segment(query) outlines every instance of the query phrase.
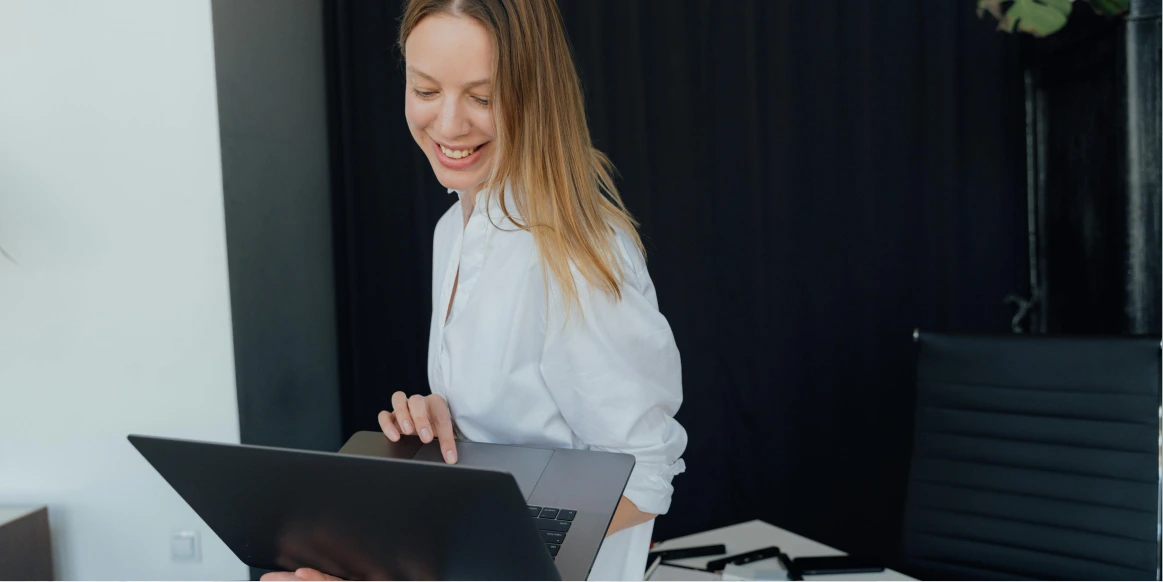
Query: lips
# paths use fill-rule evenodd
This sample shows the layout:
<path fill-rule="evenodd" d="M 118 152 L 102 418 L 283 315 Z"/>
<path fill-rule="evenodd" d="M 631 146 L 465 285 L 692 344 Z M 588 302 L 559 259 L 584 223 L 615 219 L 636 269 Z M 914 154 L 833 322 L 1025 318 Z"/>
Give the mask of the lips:
<path fill-rule="evenodd" d="M 474 166 L 481 157 L 484 150 L 489 146 L 491 142 L 486 142 L 472 148 L 455 148 L 446 146 L 433 140 L 432 145 L 433 150 L 438 161 L 444 166 L 450 169 L 457 170 L 463 170 Z M 452 157 L 445 151 L 448 150 L 454 155 L 463 155 L 466 151 L 471 152 L 461 157 Z"/>

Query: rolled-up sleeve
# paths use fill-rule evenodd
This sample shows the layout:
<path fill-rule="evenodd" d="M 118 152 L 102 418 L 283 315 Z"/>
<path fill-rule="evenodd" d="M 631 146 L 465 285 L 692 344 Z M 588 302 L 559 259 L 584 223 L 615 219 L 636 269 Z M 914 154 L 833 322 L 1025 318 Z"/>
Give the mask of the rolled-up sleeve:
<path fill-rule="evenodd" d="M 637 460 L 624 493 L 643 513 L 663 514 L 668 511 L 673 493 L 672 478 L 686 469 L 681 457 L 687 445 L 687 433 L 674 417 L 682 403 L 681 362 L 671 328 L 659 309 L 651 280 L 640 255 L 628 252 L 627 242 L 619 236 L 624 271 L 621 300 L 615 300 L 599 290 L 590 289 L 584 278 L 575 272 L 581 310 L 576 305 L 567 322 L 560 295 L 551 292 L 541 372 L 568 425 L 592 449 L 632 454 Z"/>

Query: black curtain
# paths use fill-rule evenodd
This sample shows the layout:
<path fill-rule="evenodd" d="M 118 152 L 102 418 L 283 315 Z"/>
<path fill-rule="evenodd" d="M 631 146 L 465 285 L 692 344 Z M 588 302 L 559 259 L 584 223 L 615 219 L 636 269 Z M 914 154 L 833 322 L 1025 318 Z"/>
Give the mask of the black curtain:
<path fill-rule="evenodd" d="M 1013 314 L 1002 298 L 1027 292 L 1023 87 L 1015 40 L 974 15 L 973 0 L 887 4 L 861 0 L 642 0 L 559 0 L 583 80 L 594 139 L 620 170 L 619 187 L 642 226 L 662 310 L 672 324 L 683 359 L 685 403 L 678 417 L 690 433 L 686 473 L 677 477 L 672 511 L 657 522 L 657 540 L 752 519 L 762 519 L 851 552 L 895 554 L 912 429 L 914 357 L 912 330 L 1007 331 Z M 402 63 L 394 45 L 400 2 L 332 0 L 328 5 L 335 205 L 345 433 L 376 428 L 375 416 L 396 389 L 425 393 L 433 225 L 454 199 L 440 187 L 404 125 Z"/>

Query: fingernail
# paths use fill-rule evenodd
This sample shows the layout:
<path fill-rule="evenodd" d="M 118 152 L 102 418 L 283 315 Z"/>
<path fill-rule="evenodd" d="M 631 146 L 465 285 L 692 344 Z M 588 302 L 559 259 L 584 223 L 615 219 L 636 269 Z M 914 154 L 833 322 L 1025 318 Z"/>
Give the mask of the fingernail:
<path fill-rule="evenodd" d="M 456 454 L 454 450 L 449 450 L 445 452 L 445 459 L 447 463 L 452 464 L 456 463 L 457 458 Z"/>
<path fill-rule="evenodd" d="M 402 423 L 402 427 L 405 432 L 410 433 L 412 430 L 412 426 L 410 422 L 408 421 L 403 421 Z"/>
<path fill-rule="evenodd" d="M 420 435 L 423 441 L 427 441 L 431 439 L 431 434 L 429 430 L 430 429 L 425 428 L 421 430 Z"/>

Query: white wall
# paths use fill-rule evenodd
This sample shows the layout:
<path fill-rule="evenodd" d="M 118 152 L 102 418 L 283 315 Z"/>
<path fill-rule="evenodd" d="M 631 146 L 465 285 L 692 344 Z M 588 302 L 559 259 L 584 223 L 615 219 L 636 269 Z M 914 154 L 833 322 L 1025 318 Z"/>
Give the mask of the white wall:
<path fill-rule="evenodd" d="M 0 263 L 0 505 L 49 504 L 59 579 L 246 579 L 248 572 L 126 441 L 127 433 L 142 433 L 238 443 L 210 4 L 208 0 L 0 0 L 0 243 L 20 264 Z M 170 562 L 169 535 L 178 529 L 199 529 L 204 544 L 201 563 Z"/>

